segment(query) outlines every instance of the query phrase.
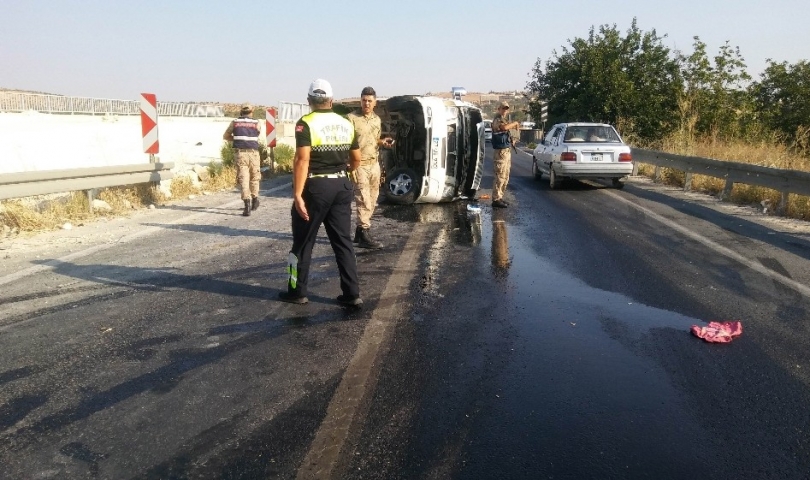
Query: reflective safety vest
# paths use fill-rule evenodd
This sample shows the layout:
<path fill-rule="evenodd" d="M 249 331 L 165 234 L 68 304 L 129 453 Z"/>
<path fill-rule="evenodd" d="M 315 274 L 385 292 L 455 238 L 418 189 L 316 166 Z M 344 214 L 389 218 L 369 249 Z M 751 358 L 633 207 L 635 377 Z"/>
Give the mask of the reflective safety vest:
<path fill-rule="evenodd" d="M 314 111 L 302 117 L 301 121 L 309 127 L 311 147 L 310 166 L 310 173 L 330 173 L 345 170 L 348 159 L 348 154 L 355 137 L 354 125 L 347 118 L 330 111 Z"/>
<path fill-rule="evenodd" d="M 311 139 L 311 146 L 314 151 L 348 151 L 354 138 L 355 133 L 353 124 L 347 119 L 333 112 L 318 112 L 316 111 L 303 116 L 301 120 L 305 122 L 309 127 Z"/>
<path fill-rule="evenodd" d="M 259 133 L 258 120 L 246 117 L 240 117 L 234 120 L 233 135 L 233 147 L 241 149 L 253 149 L 258 150 L 259 146 L 258 140 L 259 138 Z"/>

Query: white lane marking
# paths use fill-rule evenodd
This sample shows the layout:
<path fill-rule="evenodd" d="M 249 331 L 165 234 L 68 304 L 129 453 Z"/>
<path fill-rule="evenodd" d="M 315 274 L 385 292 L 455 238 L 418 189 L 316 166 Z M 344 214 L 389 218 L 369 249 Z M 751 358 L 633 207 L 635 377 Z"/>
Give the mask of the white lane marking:
<path fill-rule="evenodd" d="M 810 287 L 782 275 L 772 270 L 767 268 L 758 262 L 747 258 L 734 251 L 719 244 L 644 207 L 636 204 L 624 198 L 617 193 L 603 189 L 604 193 L 609 195 L 642 212 L 668 227 L 698 242 L 720 254 L 740 263 L 745 266 L 799 292 L 806 297 L 810 297 Z"/>
<path fill-rule="evenodd" d="M 361 407 L 363 399 L 373 395 L 378 379 L 379 369 L 374 367 L 381 356 L 380 352 L 387 349 L 398 319 L 401 317 L 409 283 L 417 271 L 420 254 L 419 248 L 425 235 L 426 229 L 422 224 L 417 224 L 397 261 L 396 266 L 381 296 L 378 308 L 372 313 L 372 317 L 365 327 L 364 333 L 335 393 L 330 401 L 326 415 L 318 430 L 307 454 L 298 471 L 297 479 L 331 479 L 354 421 L 362 416 Z"/>
<path fill-rule="evenodd" d="M 65 262 L 85 257 L 94 253 L 108 249 L 157 232 L 163 230 L 164 226 L 152 226 L 123 237 L 117 242 L 98 245 L 66 255 L 57 259 L 44 262 L 42 264 L 26 268 L 14 273 L 0 277 L 0 285 L 12 282 L 27 276 L 51 269 Z M 208 210 L 230 208 L 243 204 L 243 200 L 239 200 L 231 201 L 215 207 L 211 207 L 202 212 L 197 213 L 186 216 L 164 224 L 169 225 L 184 223 L 209 213 Z M 267 193 L 272 193 L 281 189 L 290 187 L 292 183 L 287 183 L 265 191 Z"/>

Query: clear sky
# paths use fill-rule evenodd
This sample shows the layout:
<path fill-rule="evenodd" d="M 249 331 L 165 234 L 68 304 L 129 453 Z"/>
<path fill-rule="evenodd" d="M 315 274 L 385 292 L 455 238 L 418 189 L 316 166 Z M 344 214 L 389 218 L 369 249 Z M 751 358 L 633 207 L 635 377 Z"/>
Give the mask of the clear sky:
<path fill-rule="evenodd" d="M 0 0 L 0 87 L 97 98 L 136 99 L 141 92 L 155 93 L 163 101 L 210 101 L 274 105 L 280 101 L 305 102 L 308 84 L 317 77 L 330 80 L 337 98 L 357 96 L 365 85 L 375 86 L 379 97 L 445 91 L 460 85 L 472 92 L 523 90 L 536 59 L 545 60 L 575 37 L 587 37 L 590 27 L 613 23 L 624 33 L 635 16 L 641 31 L 656 31 L 666 46 L 690 53 L 695 35 L 701 37 L 712 57 L 726 40 L 739 48 L 753 78 L 758 79 L 768 58 L 791 63 L 810 58 L 810 3 L 806 0 L 729 0 L 625 1 L 570 0 L 559 2 L 536 0 L 409 0 L 391 1 L 343 0 L 322 1 L 98 0 Z"/>

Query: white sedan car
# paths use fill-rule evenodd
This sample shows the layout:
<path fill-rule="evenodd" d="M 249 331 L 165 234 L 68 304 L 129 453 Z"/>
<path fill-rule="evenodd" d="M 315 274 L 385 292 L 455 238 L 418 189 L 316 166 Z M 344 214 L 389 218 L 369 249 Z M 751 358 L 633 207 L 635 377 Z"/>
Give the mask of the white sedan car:
<path fill-rule="evenodd" d="M 564 179 L 591 179 L 600 178 L 611 179 L 615 189 L 624 187 L 623 178 L 632 173 L 633 167 L 631 151 L 611 125 L 598 123 L 561 123 L 553 126 L 545 137 L 533 151 L 532 171 L 537 180 L 546 174 L 549 178 L 550 188 L 554 189 L 559 187 Z"/>

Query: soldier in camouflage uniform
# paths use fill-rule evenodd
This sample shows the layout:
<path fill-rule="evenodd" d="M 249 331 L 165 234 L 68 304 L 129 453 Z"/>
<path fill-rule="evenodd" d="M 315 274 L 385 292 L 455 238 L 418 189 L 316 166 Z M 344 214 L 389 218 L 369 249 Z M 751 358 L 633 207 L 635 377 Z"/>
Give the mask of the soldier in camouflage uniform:
<path fill-rule="evenodd" d="M 238 169 L 237 180 L 241 190 L 241 197 L 244 202 L 243 216 L 248 216 L 259 207 L 259 185 L 261 177 L 260 172 L 259 138 L 260 132 L 259 121 L 251 118 L 253 111 L 252 105 L 246 103 L 240 107 L 240 116 L 229 124 L 223 136 L 224 140 L 232 142 L 234 150 L 234 162 Z"/>
<path fill-rule="evenodd" d="M 493 161 L 494 177 L 492 199 L 492 207 L 503 208 L 508 207 L 508 203 L 502 200 L 509 180 L 511 161 L 511 152 L 512 142 L 508 131 L 519 127 L 519 122 L 507 122 L 506 115 L 510 107 L 508 103 L 504 101 L 500 103 L 491 126 L 493 138 L 491 142 L 493 147 Z M 505 140 L 500 141 L 501 137 Z"/>
<path fill-rule="evenodd" d="M 391 148 L 393 141 L 390 137 L 381 138 L 381 118 L 373 112 L 377 102 L 375 90 L 371 87 L 365 87 L 361 93 L 361 109 L 359 113 L 350 113 L 347 117 L 354 125 L 361 153 L 361 166 L 352 174 L 355 181 L 355 203 L 357 214 L 357 225 L 355 233 L 354 242 L 360 248 L 380 249 L 384 246 L 372 238 L 370 234 L 370 223 L 372 215 L 376 207 L 380 186 L 381 169 L 379 162 L 379 147 Z"/>

